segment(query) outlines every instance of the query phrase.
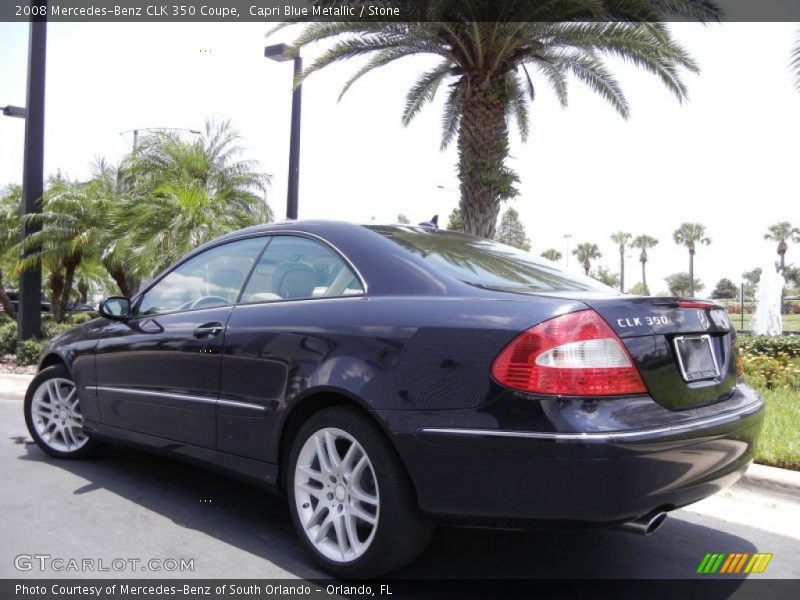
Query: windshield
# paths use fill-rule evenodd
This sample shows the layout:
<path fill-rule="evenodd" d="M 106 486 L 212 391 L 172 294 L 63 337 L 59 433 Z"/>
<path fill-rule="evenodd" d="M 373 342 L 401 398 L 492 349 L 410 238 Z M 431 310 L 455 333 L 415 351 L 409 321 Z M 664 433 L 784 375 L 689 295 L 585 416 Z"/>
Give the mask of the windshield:
<path fill-rule="evenodd" d="M 612 291 L 609 287 L 588 277 L 564 272 L 553 263 L 524 251 L 489 240 L 449 231 L 435 231 L 412 227 L 369 225 L 369 229 L 380 234 L 407 250 L 421 257 L 437 270 L 469 284 L 495 289 L 514 291 Z"/>

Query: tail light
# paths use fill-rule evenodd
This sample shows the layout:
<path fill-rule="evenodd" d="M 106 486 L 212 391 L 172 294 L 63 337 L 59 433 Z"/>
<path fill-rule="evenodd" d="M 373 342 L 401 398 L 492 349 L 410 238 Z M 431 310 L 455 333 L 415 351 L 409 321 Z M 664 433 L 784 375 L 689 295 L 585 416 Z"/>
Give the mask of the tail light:
<path fill-rule="evenodd" d="M 541 323 L 522 333 L 504 348 L 493 363 L 492 374 L 496 381 L 505 386 L 526 392 L 559 395 L 594 396 L 637 394 L 646 393 L 646 388 L 629 354 L 616 334 L 594 310 L 585 310 L 560 316 Z"/>

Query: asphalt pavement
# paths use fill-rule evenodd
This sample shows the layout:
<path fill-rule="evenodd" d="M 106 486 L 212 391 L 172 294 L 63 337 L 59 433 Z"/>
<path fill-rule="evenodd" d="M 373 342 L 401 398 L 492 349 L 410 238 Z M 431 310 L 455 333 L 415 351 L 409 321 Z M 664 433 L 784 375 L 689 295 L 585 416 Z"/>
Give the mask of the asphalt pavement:
<path fill-rule="evenodd" d="M 325 575 L 314 566 L 295 537 L 284 500 L 224 476 L 172 460 L 124 448 L 110 448 L 99 458 L 83 462 L 50 459 L 31 441 L 24 424 L 20 399 L 0 399 L 0 541 L 0 578 L 84 577 L 319 578 Z M 765 494 L 743 486 L 735 486 L 707 500 L 674 513 L 654 536 L 644 537 L 613 530 L 510 532 L 440 527 L 421 559 L 393 576 L 423 578 L 692 578 L 706 552 L 762 552 L 774 555 L 765 572 L 753 577 L 800 578 L 800 502 L 790 496 Z M 188 565 L 181 571 L 181 558 Z"/>

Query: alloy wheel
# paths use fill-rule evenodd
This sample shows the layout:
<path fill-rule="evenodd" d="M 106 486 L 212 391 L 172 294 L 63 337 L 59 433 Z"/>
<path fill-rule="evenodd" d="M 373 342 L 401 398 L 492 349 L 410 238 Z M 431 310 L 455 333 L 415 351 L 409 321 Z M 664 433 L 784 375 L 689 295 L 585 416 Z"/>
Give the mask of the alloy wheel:
<path fill-rule="evenodd" d="M 342 429 L 327 427 L 314 432 L 305 442 L 299 453 L 294 474 L 294 493 L 297 511 L 303 531 L 317 551 L 332 562 L 344 563 L 356 560 L 368 550 L 374 538 L 378 525 L 380 502 L 377 480 L 371 460 L 362 446 L 355 438 Z"/>
<path fill-rule="evenodd" d="M 42 441 L 53 450 L 65 453 L 74 452 L 80 449 L 90 440 L 83 432 L 83 419 L 76 387 L 72 381 L 62 378 L 51 378 L 42 382 L 34 393 L 31 403 L 31 416 L 33 425 Z"/>

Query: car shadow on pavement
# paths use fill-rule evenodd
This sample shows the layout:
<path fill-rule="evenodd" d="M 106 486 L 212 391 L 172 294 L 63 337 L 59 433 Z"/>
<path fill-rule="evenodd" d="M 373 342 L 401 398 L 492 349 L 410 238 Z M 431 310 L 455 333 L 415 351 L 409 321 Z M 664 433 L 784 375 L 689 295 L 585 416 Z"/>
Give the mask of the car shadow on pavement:
<path fill-rule="evenodd" d="M 692 578 L 706 552 L 757 552 L 751 542 L 725 532 L 671 517 L 655 535 L 646 537 L 609 529 L 573 530 L 502 531 L 447 527 L 438 528 L 428 548 L 416 562 L 389 577 L 395 578 L 446 579 L 486 578 L 491 579 L 526 578 Z M 325 578 L 325 574 L 316 568 L 295 535 L 285 499 L 220 474 L 181 462 L 127 448 L 110 447 L 96 460 L 78 461 L 58 460 L 47 457 L 29 440 L 20 459 L 43 463 L 65 470 L 88 481 L 71 492 L 77 496 L 104 489 L 171 520 L 180 526 L 196 530 L 267 561 L 302 578 Z"/>

